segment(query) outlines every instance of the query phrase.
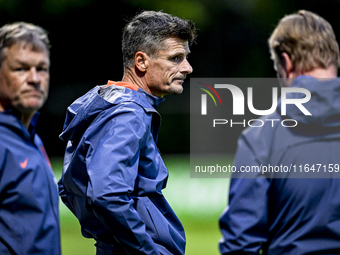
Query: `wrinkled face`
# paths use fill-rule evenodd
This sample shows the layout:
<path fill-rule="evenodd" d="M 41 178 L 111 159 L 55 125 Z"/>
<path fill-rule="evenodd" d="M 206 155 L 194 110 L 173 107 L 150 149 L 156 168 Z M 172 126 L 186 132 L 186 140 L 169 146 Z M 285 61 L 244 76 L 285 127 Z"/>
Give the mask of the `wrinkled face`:
<path fill-rule="evenodd" d="M 49 84 L 49 67 L 50 65 L 49 56 L 46 50 L 38 51 L 33 51 L 31 45 L 26 45 L 22 43 L 18 43 L 4 49 L 4 58 L 0 67 L 0 110 L 3 110 L 11 106 L 18 110 L 21 114 L 32 114 L 41 108 L 47 99 Z"/>
<path fill-rule="evenodd" d="M 152 94 L 159 97 L 163 97 L 165 95 L 176 94 L 180 94 L 183 90 L 182 85 L 187 74 L 191 74 L 193 70 L 189 63 L 187 59 L 188 55 L 190 52 L 188 43 L 189 42 L 176 37 L 169 37 L 164 42 L 164 50 L 159 50 L 157 57 L 151 58 L 149 66 L 146 73 L 146 77 L 147 84 Z"/>

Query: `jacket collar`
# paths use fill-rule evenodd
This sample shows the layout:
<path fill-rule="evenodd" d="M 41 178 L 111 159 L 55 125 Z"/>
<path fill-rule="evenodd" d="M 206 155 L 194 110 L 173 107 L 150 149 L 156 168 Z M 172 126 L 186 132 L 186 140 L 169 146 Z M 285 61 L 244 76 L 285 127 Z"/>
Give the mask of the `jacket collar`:
<path fill-rule="evenodd" d="M 36 132 L 37 124 L 40 113 L 36 112 L 32 118 L 28 130 L 26 128 L 20 120 L 16 113 L 16 111 L 12 109 L 9 109 L 4 112 L 1 113 L 5 115 L 3 116 L 0 122 L 6 125 L 9 125 L 17 129 L 17 130 L 21 130 L 23 136 L 27 138 L 28 139 L 33 139 L 34 136 Z"/>
<path fill-rule="evenodd" d="M 162 98 L 154 96 L 150 94 L 143 90 L 144 89 L 139 88 L 138 91 L 138 92 L 143 93 L 146 97 L 149 103 L 155 108 L 157 108 L 161 102 L 162 103 L 165 99 L 166 98 Z"/>
<path fill-rule="evenodd" d="M 116 82 L 109 80 L 107 84 L 107 86 L 116 85 L 114 86 L 119 86 L 134 90 L 144 94 L 151 105 L 152 107 L 157 108 L 161 102 L 162 103 L 165 99 L 166 98 L 160 98 L 152 95 L 148 93 L 147 92 L 136 85 L 132 83 L 126 82 Z"/>

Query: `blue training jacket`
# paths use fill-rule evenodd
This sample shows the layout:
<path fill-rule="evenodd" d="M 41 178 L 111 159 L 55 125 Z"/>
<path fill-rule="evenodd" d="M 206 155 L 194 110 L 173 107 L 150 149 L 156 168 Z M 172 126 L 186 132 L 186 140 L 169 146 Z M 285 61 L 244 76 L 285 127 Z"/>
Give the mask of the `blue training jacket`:
<path fill-rule="evenodd" d="M 20 120 L 9 111 L 4 112 L 0 112 L 0 255 L 10 254 L 25 255 L 60 255 L 60 233 L 58 207 L 58 195 L 56 181 L 51 168 L 42 142 L 35 132 L 35 128 L 38 114 L 36 114 L 32 120 L 28 131 Z"/>
<path fill-rule="evenodd" d="M 185 235 L 182 225 L 162 194 L 162 189 L 166 186 L 168 171 L 156 146 L 157 137 L 160 124 L 160 117 L 155 108 L 163 99 L 154 97 L 140 89 L 137 91 L 121 86 L 112 85 L 107 87 L 95 87 L 86 94 L 75 101 L 68 109 L 63 131 L 60 138 L 68 142 L 65 155 L 63 176 L 59 183 L 60 194 L 64 202 L 76 216 L 80 222 L 83 236 L 97 240 L 96 247 L 115 254 L 184 254 L 185 246 Z"/>
<path fill-rule="evenodd" d="M 254 172 L 236 173 L 231 180 L 229 196 L 229 205 L 220 217 L 220 228 L 223 235 L 219 246 L 222 254 L 259 254 L 262 248 L 262 254 L 279 255 L 330 254 L 340 254 L 340 181 L 339 176 L 340 154 L 340 79 L 319 81 L 314 78 L 300 76 L 294 82 L 292 87 L 305 88 L 311 92 L 311 99 L 302 105 L 313 115 L 306 116 L 293 104 L 287 105 L 287 114 L 284 119 L 295 119 L 299 124 L 293 128 L 288 128 L 281 125 L 280 102 L 276 112 L 269 116 L 262 117 L 262 119 L 275 119 L 280 121 L 268 122 L 262 127 L 255 127 L 247 128 L 240 136 L 234 164 L 239 171 L 243 166 L 258 167 L 267 167 L 267 172 L 263 174 Z M 286 98 L 295 98 L 304 97 L 303 93 L 289 93 Z M 275 171 L 269 172 L 270 167 L 280 167 Z"/>

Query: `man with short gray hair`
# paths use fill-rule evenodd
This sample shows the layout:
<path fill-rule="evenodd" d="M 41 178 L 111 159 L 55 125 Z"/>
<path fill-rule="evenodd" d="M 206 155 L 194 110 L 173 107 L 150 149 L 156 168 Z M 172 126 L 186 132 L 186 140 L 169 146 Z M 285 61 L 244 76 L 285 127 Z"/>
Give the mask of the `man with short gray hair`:
<path fill-rule="evenodd" d="M 49 42 L 46 31 L 38 26 L 24 22 L 10 23 L 0 28 L 0 169 L 0 254 L 25 254 L 60 255 L 60 234 L 57 187 L 50 163 L 42 142 L 36 132 L 37 119 L 38 115 L 37 111 L 43 106 L 48 96 L 50 63 L 49 56 Z"/>
<path fill-rule="evenodd" d="M 65 154 L 63 175 L 60 181 L 60 194 L 64 202 L 77 217 L 81 225 L 83 236 L 96 239 L 97 255 L 112 254 L 140 254 L 159 255 L 184 254 L 186 241 L 183 226 L 163 195 L 161 190 L 166 187 L 168 171 L 157 148 L 157 138 L 160 126 L 160 115 L 155 109 L 164 99 L 164 95 L 180 94 L 183 89 L 182 85 L 186 76 L 193 71 L 187 59 L 190 52 L 189 46 L 195 38 L 195 25 L 191 22 L 162 12 L 146 11 L 134 17 L 126 26 L 123 33 L 122 49 L 123 53 L 124 76 L 121 82 L 110 81 L 105 85 L 96 87 L 75 101 L 68 109 L 63 131 L 60 137 L 68 143 Z"/>

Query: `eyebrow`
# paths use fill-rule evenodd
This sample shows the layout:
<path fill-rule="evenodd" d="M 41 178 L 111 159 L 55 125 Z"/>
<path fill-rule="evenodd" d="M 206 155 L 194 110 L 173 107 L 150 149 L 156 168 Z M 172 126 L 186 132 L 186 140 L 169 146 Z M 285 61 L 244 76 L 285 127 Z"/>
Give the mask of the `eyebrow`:
<path fill-rule="evenodd" d="M 14 63 L 22 65 L 30 65 L 29 61 L 17 59 L 14 59 Z M 48 65 L 50 65 L 50 61 L 41 60 L 41 61 L 37 63 L 37 66 L 46 65 L 50 66 Z"/>
<path fill-rule="evenodd" d="M 171 58 L 172 57 L 179 55 L 188 55 L 192 52 L 189 50 L 187 51 L 186 49 L 184 52 L 180 51 L 176 51 L 170 54 Z"/>

